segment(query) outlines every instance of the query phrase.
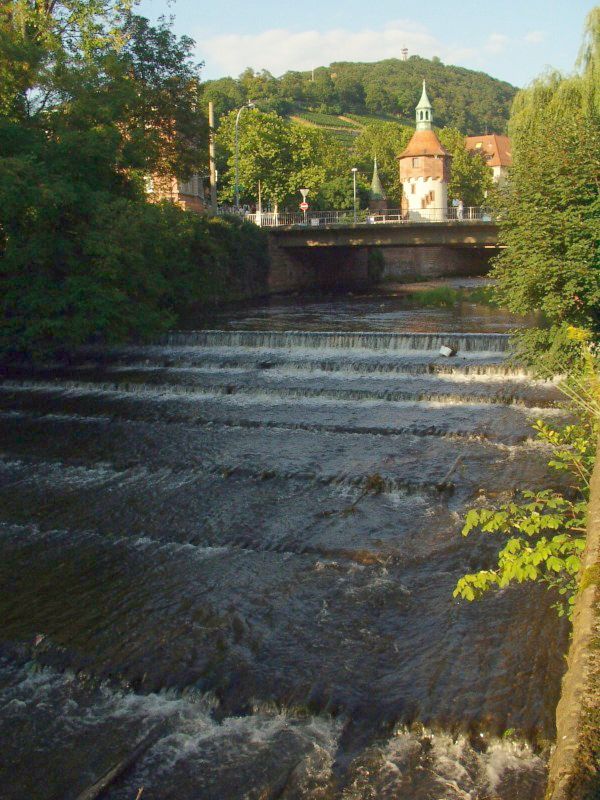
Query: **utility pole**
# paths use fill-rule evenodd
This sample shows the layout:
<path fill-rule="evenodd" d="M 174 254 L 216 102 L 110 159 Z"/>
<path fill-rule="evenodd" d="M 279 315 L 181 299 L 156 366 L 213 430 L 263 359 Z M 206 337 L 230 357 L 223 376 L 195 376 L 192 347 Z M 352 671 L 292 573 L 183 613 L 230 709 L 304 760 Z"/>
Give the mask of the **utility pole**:
<path fill-rule="evenodd" d="M 215 131 L 214 108 L 213 102 L 209 101 L 208 107 L 209 125 L 209 166 L 210 188 L 210 202 L 213 213 L 217 211 L 217 180 L 216 173 L 215 150 Z"/>

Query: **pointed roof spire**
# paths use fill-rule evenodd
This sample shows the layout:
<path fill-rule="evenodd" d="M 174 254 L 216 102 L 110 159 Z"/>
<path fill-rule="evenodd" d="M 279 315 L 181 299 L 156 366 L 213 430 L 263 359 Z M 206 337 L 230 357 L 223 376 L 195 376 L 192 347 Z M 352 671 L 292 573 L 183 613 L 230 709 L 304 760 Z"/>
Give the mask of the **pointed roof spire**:
<path fill-rule="evenodd" d="M 377 159 L 375 156 L 374 161 L 374 168 L 372 182 L 371 184 L 370 197 L 371 200 L 385 200 L 385 193 L 382 186 L 381 181 L 378 174 Z"/>
<path fill-rule="evenodd" d="M 421 97 L 417 106 L 416 107 L 416 126 L 417 130 L 425 130 L 432 129 L 433 115 L 432 106 L 426 91 L 426 83 L 423 79 L 423 88 Z"/>
<path fill-rule="evenodd" d="M 423 80 L 423 85 L 422 94 L 419 102 L 416 109 L 428 107 L 431 108 L 431 104 L 427 95 L 426 88 L 426 82 L 427 81 Z"/>

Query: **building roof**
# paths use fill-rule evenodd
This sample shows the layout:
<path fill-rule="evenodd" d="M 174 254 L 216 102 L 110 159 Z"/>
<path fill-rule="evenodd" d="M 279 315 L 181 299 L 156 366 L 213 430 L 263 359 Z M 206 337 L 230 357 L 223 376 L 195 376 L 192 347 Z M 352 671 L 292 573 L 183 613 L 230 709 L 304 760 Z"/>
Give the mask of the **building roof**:
<path fill-rule="evenodd" d="M 381 181 L 379 177 L 377 163 L 377 159 L 374 159 L 374 169 L 370 193 L 370 200 L 382 200 L 386 199 L 385 193 L 382 186 Z"/>
<path fill-rule="evenodd" d="M 413 157 L 425 155 L 428 156 L 446 156 L 451 157 L 451 154 L 442 145 L 433 129 L 416 130 L 407 147 L 398 158 Z"/>
<path fill-rule="evenodd" d="M 497 134 L 490 134 L 488 135 L 472 136 L 466 137 L 466 146 L 469 151 L 482 152 L 485 156 L 489 166 L 512 166 L 512 161 L 511 144 L 508 136 Z"/>
<path fill-rule="evenodd" d="M 426 108 L 431 109 L 432 107 L 431 103 L 429 100 L 426 90 L 426 83 L 424 79 L 423 82 L 422 95 L 416 108 L 417 110 Z"/>

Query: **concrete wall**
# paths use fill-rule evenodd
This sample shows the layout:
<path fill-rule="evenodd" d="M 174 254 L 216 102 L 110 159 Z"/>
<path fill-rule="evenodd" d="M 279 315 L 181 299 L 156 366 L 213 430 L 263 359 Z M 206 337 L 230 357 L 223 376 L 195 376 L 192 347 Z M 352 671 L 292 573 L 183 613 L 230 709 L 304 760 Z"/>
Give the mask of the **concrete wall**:
<path fill-rule="evenodd" d="M 441 277 L 473 275 L 482 275 L 488 271 L 490 255 L 494 251 L 481 248 L 466 248 L 438 247 L 390 247 L 381 249 L 384 259 L 384 279 L 401 281 L 424 280 Z"/>
<path fill-rule="evenodd" d="M 368 249 L 351 247 L 317 248 L 308 247 L 291 249 L 279 247 L 271 236 L 269 242 L 270 269 L 268 287 L 269 293 L 279 293 L 305 290 L 343 288 L 359 288 L 369 285 L 368 266 Z"/>
<path fill-rule="evenodd" d="M 563 680 L 561 697 L 557 709 L 557 744 L 551 759 L 546 800 L 593 800 L 600 797 L 600 535 L 600 446 L 591 485 L 586 549 L 582 557 L 581 588 L 576 600 L 573 623 L 573 635 L 568 657 L 568 669 Z"/>

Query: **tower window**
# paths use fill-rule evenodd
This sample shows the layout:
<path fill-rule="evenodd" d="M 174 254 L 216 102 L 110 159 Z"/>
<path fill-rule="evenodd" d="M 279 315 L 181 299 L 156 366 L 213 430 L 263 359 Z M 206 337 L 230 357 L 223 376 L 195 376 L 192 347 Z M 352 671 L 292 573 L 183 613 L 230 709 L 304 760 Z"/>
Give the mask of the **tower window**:
<path fill-rule="evenodd" d="M 419 165 L 419 157 L 415 158 L 413 156 L 412 161 L 412 167 L 418 167 Z"/>
<path fill-rule="evenodd" d="M 428 120 L 429 118 L 429 111 L 425 111 L 425 119 Z"/>
<path fill-rule="evenodd" d="M 416 192 L 416 186 L 415 184 L 411 184 L 411 194 L 415 194 Z"/>
<path fill-rule="evenodd" d="M 418 112 L 420 113 L 420 120 L 423 120 L 423 111 Z"/>

